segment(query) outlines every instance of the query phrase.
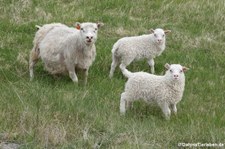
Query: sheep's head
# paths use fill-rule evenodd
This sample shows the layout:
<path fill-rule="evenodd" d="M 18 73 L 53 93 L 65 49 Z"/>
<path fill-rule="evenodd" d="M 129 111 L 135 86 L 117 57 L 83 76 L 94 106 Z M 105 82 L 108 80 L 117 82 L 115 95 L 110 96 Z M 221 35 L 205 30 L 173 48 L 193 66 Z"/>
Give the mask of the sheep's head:
<path fill-rule="evenodd" d="M 184 72 L 185 72 L 190 69 L 184 66 L 179 65 L 181 64 L 171 64 L 171 65 L 167 63 L 165 65 L 166 70 L 167 68 L 166 75 L 166 76 L 170 78 L 170 80 L 175 80 L 179 81 L 179 80 L 184 78 Z"/>
<path fill-rule="evenodd" d="M 154 41 L 159 44 L 161 44 L 165 43 L 165 35 L 171 32 L 171 30 L 165 30 L 158 28 L 157 29 L 153 30 L 155 29 L 151 29 L 150 32 L 151 33 L 154 35 Z"/>
<path fill-rule="evenodd" d="M 87 45 L 91 45 L 96 42 L 97 38 L 97 34 L 99 27 L 103 26 L 105 24 L 101 23 L 89 23 L 91 22 L 81 23 L 77 22 L 76 25 L 76 27 L 79 31 L 80 29 L 80 32 L 82 39 L 85 43 Z"/>

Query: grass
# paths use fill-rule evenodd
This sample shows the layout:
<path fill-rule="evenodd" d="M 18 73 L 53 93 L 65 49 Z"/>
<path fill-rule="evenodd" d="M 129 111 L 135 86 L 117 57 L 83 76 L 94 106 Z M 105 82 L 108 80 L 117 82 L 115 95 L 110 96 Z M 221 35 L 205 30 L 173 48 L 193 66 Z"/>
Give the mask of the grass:
<path fill-rule="evenodd" d="M 163 0 L 157 1 L 141 0 L 137 1 L 121 0 L 88 0 L 84 1 L 80 0 L 47 0 L 11 0 L 5 1 L 1 0 L 0 13 L 0 92 L 0 142 L 14 142 L 20 144 L 20 148 L 132 148 L 177 148 L 178 143 L 225 143 L 224 137 L 225 133 L 225 111 L 224 106 L 225 100 L 225 69 L 224 34 L 225 28 L 224 24 L 225 4 L 223 0 L 212 1 L 206 0 L 199 1 L 191 0 L 184 1 L 178 0 Z M 160 27 L 173 30 L 171 34 L 167 36 L 167 44 L 166 51 L 159 57 L 155 58 L 157 74 L 163 74 L 164 70 L 163 66 L 166 62 L 171 63 L 179 63 L 191 68 L 186 74 L 186 84 L 183 99 L 178 105 L 178 116 L 172 116 L 170 121 L 164 120 L 162 113 L 158 107 L 146 105 L 142 102 L 134 102 L 134 108 L 128 111 L 126 117 L 121 117 L 119 113 L 119 100 L 126 80 L 117 68 L 115 76 L 111 81 L 108 77 L 111 60 L 111 49 L 116 40 L 122 37 L 143 34 L 152 28 Z M 98 40 L 96 44 L 97 50 L 96 60 L 91 68 L 87 86 L 75 86 L 67 75 L 54 78 L 45 71 L 40 61 L 35 68 L 35 78 L 33 82 L 29 82 L 28 63 L 28 58 L 32 45 L 32 41 L 36 30 L 34 26 L 54 22 L 60 22 L 72 26 L 76 21 L 83 22 L 90 21 L 94 22 L 101 21 L 106 25 L 99 31 Z M 131 71 L 149 71 L 146 61 L 140 61 L 128 66 Z"/>

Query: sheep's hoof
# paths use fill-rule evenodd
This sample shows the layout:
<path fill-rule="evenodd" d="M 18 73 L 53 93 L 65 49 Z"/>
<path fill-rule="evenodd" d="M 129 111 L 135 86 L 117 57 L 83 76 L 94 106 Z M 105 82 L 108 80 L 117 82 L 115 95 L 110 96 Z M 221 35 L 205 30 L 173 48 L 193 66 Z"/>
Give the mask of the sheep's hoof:
<path fill-rule="evenodd" d="M 78 84 L 78 81 L 73 81 L 74 84 Z"/>
<path fill-rule="evenodd" d="M 33 81 L 34 77 L 30 77 L 30 81 Z"/>
<path fill-rule="evenodd" d="M 120 112 L 120 116 L 125 116 L 125 112 L 121 111 Z"/>
<path fill-rule="evenodd" d="M 111 74 L 109 74 L 109 78 L 112 79 L 113 75 Z"/>
<path fill-rule="evenodd" d="M 169 118 L 171 117 L 167 116 L 164 118 L 168 121 L 171 119 Z"/>
<path fill-rule="evenodd" d="M 73 82 L 77 84 L 78 83 L 78 79 L 76 78 L 71 80 L 73 81 Z"/>

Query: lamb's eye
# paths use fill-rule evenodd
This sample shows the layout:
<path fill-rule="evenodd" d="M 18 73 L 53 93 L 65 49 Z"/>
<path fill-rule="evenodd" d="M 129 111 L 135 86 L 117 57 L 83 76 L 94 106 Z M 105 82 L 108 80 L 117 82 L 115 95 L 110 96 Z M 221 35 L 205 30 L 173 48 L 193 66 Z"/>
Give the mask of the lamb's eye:
<path fill-rule="evenodd" d="M 97 28 L 95 28 L 95 31 L 97 31 Z"/>
<path fill-rule="evenodd" d="M 184 72 L 182 71 L 184 70 L 180 70 L 180 73 Z"/>
<path fill-rule="evenodd" d="M 173 71 L 174 70 L 170 70 L 171 74 Z"/>
<path fill-rule="evenodd" d="M 79 30 L 84 31 L 84 29 L 82 28 Z"/>
<path fill-rule="evenodd" d="M 163 33 L 163 38 L 165 36 Z"/>
<path fill-rule="evenodd" d="M 157 34 L 154 34 L 155 37 L 157 37 Z"/>

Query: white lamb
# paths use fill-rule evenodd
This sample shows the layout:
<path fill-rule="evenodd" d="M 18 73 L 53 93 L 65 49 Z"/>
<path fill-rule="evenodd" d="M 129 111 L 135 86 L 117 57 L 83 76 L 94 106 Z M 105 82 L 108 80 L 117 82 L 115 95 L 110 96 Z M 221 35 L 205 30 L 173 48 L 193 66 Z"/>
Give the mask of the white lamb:
<path fill-rule="evenodd" d="M 171 114 L 170 107 L 171 107 L 173 112 L 176 114 L 177 112 L 176 104 L 181 100 L 183 95 L 185 84 L 185 77 L 184 73 L 189 69 L 179 64 L 165 64 L 165 67 L 167 70 L 164 76 L 159 76 L 143 72 L 130 73 L 127 69 L 121 68 L 121 69 L 123 73 L 128 79 L 125 86 L 125 91 L 121 94 L 120 105 L 120 110 L 121 114 L 125 114 L 126 109 L 126 105 L 128 108 L 132 103 L 133 101 L 141 99 L 149 103 L 156 103 L 162 110 L 164 114 L 166 119 L 169 119 Z"/>
<path fill-rule="evenodd" d="M 75 72 L 76 69 L 80 69 L 84 70 L 85 75 L 84 80 L 85 85 L 87 81 L 88 72 L 89 68 L 92 64 L 95 59 L 96 54 L 96 50 L 95 43 L 97 39 L 97 32 L 99 27 L 103 26 L 103 23 L 89 23 L 91 22 L 82 23 L 76 22 L 76 28 L 71 28 L 65 25 L 58 23 L 54 23 L 45 25 L 41 27 L 39 26 L 35 26 L 39 29 L 36 34 L 34 40 L 34 46 L 32 50 L 31 50 L 29 63 L 30 77 L 32 81 L 34 75 L 33 70 L 34 66 L 40 58 L 43 60 L 44 64 L 46 70 L 52 74 L 58 74 L 68 72 L 70 77 L 74 82 L 78 82 L 77 76 Z"/>
<path fill-rule="evenodd" d="M 144 59 L 144 58 L 148 60 L 148 63 L 151 68 L 151 73 L 155 73 L 154 64 L 154 58 L 159 55 L 164 51 L 166 42 L 165 35 L 166 34 L 172 31 L 168 30 L 164 30 L 159 28 L 154 30 L 152 29 L 150 30 L 151 34 L 138 36 L 129 37 L 125 37 L 120 39 L 113 45 L 112 54 L 112 62 L 109 77 L 112 78 L 115 70 L 118 64 L 122 64 L 119 66 L 125 69 L 132 61 L 137 60 Z"/>

